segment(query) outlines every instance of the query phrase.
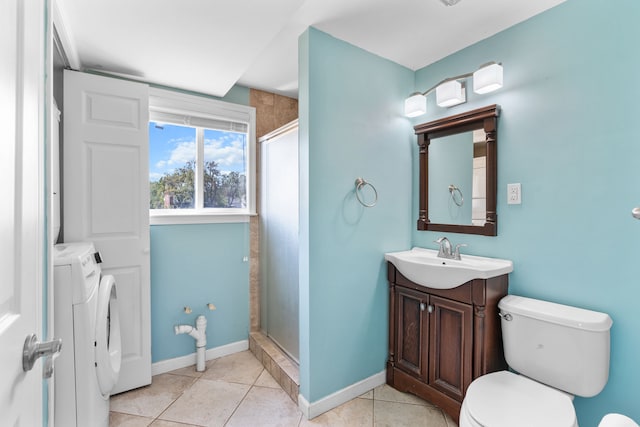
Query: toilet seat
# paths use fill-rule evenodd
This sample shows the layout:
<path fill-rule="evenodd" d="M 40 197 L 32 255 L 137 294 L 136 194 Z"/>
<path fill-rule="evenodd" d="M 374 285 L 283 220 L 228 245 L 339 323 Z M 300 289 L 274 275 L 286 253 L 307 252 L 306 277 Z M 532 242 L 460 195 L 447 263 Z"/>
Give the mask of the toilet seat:
<path fill-rule="evenodd" d="M 479 426 L 490 427 L 537 427 L 541 426 L 550 427 L 577 427 L 577 420 L 571 397 L 567 394 L 539 383 L 520 375 L 507 371 L 500 371 L 482 376 L 473 381 L 467 390 L 463 405 L 463 410 L 466 414 L 461 414 L 461 418 L 468 417 Z"/>

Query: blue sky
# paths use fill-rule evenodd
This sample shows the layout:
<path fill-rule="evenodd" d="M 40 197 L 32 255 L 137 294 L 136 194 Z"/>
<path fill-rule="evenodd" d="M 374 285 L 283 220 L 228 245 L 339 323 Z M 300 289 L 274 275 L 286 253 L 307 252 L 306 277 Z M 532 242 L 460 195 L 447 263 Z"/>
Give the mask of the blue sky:
<path fill-rule="evenodd" d="M 194 161 L 196 153 L 196 133 L 195 128 L 176 125 L 162 124 L 162 128 L 157 127 L 155 122 L 149 122 L 149 173 L 150 181 L 156 181 L 166 173 L 170 173 L 177 168 L 181 167 L 188 161 Z M 218 169 L 223 173 L 234 171 L 244 173 L 244 161 L 246 154 L 246 135 L 241 133 L 205 129 L 205 161 L 214 160 L 218 165 Z"/>

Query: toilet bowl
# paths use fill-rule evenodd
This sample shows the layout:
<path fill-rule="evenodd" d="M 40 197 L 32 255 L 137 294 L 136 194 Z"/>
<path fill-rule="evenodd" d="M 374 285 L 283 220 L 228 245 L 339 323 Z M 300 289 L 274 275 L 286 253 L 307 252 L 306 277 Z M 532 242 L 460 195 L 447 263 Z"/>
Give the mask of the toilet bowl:
<path fill-rule="evenodd" d="M 557 427 L 578 427 L 571 396 L 508 371 L 495 372 L 478 378 L 482 393 L 472 392 L 471 397 L 467 396 L 462 404 L 459 423 L 459 427 L 504 427 L 516 425 L 522 427 L 534 426 Z M 604 416 L 597 427 L 640 427 L 635 421 L 628 417 L 617 413 L 612 413 Z M 502 402 L 501 406 L 492 405 L 490 401 L 495 399 Z M 469 389 L 478 385 L 472 383 Z M 513 424 L 514 419 L 518 420 L 517 424 Z"/>
<path fill-rule="evenodd" d="M 471 384 L 461 407 L 459 427 L 541 427 L 577 427 L 576 415 L 571 396 L 563 392 L 536 382 L 517 374 L 507 371 L 499 371 L 480 377 Z"/>
<path fill-rule="evenodd" d="M 598 426 L 599 427 L 640 427 L 637 423 L 630 418 L 620 414 L 613 413 L 605 415 Z"/>
<path fill-rule="evenodd" d="M 607 314 L 508 294 L 499 303 L 505 358 L 512 371 L 498 371 L 477 378 L 468 387 L 461 408 L 459 420 L 459 427 L 578 427 L 577 420 L 572 396 L 593 397 L 603 389 L 608 379 L 611 319 Z M 629 427 L 624 424 L 605 424 L 600 427 Z M 618 422 L 620 418 L 610 417 L 606 422 Z"/>

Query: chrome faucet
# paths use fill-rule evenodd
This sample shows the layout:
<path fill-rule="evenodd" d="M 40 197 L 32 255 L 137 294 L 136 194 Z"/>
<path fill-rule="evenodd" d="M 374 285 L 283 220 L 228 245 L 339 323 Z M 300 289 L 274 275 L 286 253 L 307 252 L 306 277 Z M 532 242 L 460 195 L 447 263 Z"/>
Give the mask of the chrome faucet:
<path fill-rule="evenodd" d="M 447 237 L 440 237 L 434 242 L 439 244 L 439 249 L 437 257 L 448 259 L 461 260 L 460 251 L 460 247 L 468 246 L 465 244 L 457 244 L 453 250 L 452 245 L 450 241 L 449 241 Z"/>
<path fill-rule="evenodd" d="M 434 242 L 439 244 L 439 246 L 438 257 L 443 258 L 451 259 L 452 257 L 452 248 L 451 243 L 448 239 L 447 237 L 441 237 L 434 241 Z"/>

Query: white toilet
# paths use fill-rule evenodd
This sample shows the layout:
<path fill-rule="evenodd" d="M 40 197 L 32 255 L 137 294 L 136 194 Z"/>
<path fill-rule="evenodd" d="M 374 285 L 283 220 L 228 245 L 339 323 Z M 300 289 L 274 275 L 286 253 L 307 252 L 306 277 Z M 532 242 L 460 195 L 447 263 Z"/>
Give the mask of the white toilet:
<path fill-rule="evenodd" d="M 608 379 L 609 367 L 611 318 L 607 314 L 508 294 L 499 303 L 505 357 L 510 368 L 517 372 L 501 371 L 482 376 L 473 381 L 468 388 L 462 404 L 459 423 L 460 427 L 577 427 L 577 420 L 572 401 L 574 395 L 589 397 L 597 395 L 604 387 Z M 605 417 L 599 427 L 621 426 L 619 417 Z"/>

